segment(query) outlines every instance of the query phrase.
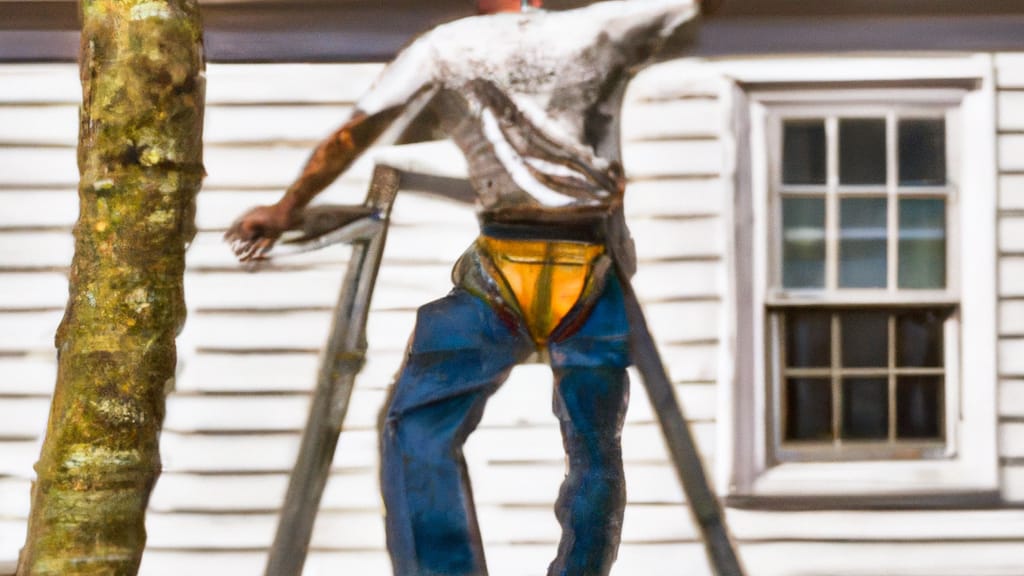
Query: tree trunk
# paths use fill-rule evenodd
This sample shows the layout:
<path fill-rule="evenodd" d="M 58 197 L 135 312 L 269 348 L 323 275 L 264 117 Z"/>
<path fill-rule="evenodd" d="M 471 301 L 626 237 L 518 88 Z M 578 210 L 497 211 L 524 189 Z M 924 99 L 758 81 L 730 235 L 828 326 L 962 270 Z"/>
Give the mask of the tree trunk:
<path fill-rule="evenodd" d="M 158 437 L 165 410 L 165 395 L 173 384 L 176 361 L 175 338 L 184 321 L 183 275 L 185 247 L 194 234 L 194 204 L 203 175 L 201 144 L 204 88 L 201 24 L 196 0 L 82 0 L 82 49 L 81 74 L 83 89 L 78 153 L 80 215 L 75 229 L 76 247 L 70 275 L 70 293 L 65 315 L 56 335 L 59 369 L 45 441 L 36 469 L 28 536 L 19 564 L 18 575 L 132 575 L 137 572 L 145 543 L 144 513 L 160 468 Z"/>

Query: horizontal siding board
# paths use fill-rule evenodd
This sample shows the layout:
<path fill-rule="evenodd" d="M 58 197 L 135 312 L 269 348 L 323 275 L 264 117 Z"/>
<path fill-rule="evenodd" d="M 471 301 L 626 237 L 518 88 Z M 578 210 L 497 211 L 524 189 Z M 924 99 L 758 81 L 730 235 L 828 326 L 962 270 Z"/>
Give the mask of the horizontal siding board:
<path fill-rule="evenodd" d="M 77 186 L 78 178 L 75 147 L 11 147 L 4 149 L 0 157 L 0 186 L 7 188 L 15 188 L 20 186 L 39 187 L 73 188 Z"/>
<path fill-rule="evenodd" d="M 1020 566 L 1024 565 L 1024 547 L 1014 543 L 963 542 L 877 543 L 812 543 L 767 542 L 744 544 L 740 550 L 746 566 L 758 567 L 758 576 L 791 576 L 795 574 L 828 574 L 832 576 L 862 576 L 879 573 L 880 564 L 884 564 L 884 575 L 889 576 L 1008 576 L 1020 573 Z"/>
<path fill-rule="evenodd" d="M 997 125 L 999 130 L 1008 131 L 1019 131 L 1024 130 L 1024 93 L 1018 92 L 1002 92 L 998 94 L 998 120 Z"/>
<path fill-rule="evenodd" d="M 1015 256 L 1005 256 L 999 259 L 999 296 L 1007 297 L 1024 296 L 1024 258 Z"/>
<path fill-rule="evenodd" d="M 54 103 L 59 104 L 78 103 L 81 99 L 81 85 L 77 64 L 26 65 L 6 65 L 0 68 L 0 103 L 6 104 L 17 103 L 49 104 Z"/>
<path fill-rule="evenodd" d="M 27 519 L 29 514 L 30 502 L 31 481 L 27 478 L 0 478 L 0 519 Z M 2 552 L 0 552 L 0 558 L 2 558 Z"/>
<path fill-rule="evenodd" d="M 0 273 L 0 310 L 63 307 L 68 297 L 68 281 L 65 274 L 57 272 L 27 273 Z"/>
<path fill-rule="evenodd" d="M 352 105 L 315 105 L 269 106 L 254 105 L 250 106 L 207 106 L 204 115 L 204 143 L 208 145 L 239 144 L 261 144 L 291 142 L 307 144 L 321 140 L 345 122 L 352 112 Z"/>
<path fill-rule="evenodd" d="M 307 349 L 318 349 L 325 343 L 332 318 L 331 311 L 278 312 L 256 315 L 215 313 L 195 314 L 190 319 L 190 337 L 197 347 L 252 350 Z M 397 351 L 403 350 L 415 320 L 413 311 L 381 311 L 368 317 L 367 333 L 370 345 L 374 349 Z"/>
<path fill-rule="evenodd" d="M 367 90 L 382 68 L 381 64 L 209 64 L 207 68 L 207 105 L 228 104 L 310 103 L 354 103 L 362 93 Z"/>
<path fill-rule="evenodd" d="M 723 286 L 725 275 L 725 265 L 720 262 L 683 261 L 685 262 L 646 262 L 639 266 L 632 282 L 639 298 L 642 302 L 651 301 L 660 301 L 684 298 L 714 298 L 723 296 Z"/>
<path fill-rule="evenodd" d="M 0 437 L 29 438 L 39 438 L 45 431 L 46 424 L 51 400 L 47 397 L 26 397 L 24 398 L 5 398 L 0 401 Z"/>
<path fill-rule="evenodd" d="M 76 146 L 78 131 L 78 105 L 55 105 L 53 106 L 0 106 L 0 145 L 49 145 Z"/>
<path fill-rule="evenodd" d="M 998 306 L 999 314 L 999 334 L 1006 336 L 1013 336 L 1024 335 L 1024 301 L 1013 300 L 1000 302 Z"/>
<path fill-rule="evenodd" d="M 675 221 L 655 220 L 633 221 L 632 234 L 635 241 L 638 257 L 642 260 L 693 258 L 721 258 L 723 250 L 723 223 L 717 218 Z"/>
<path fill-rule="evenodd" d="M 657 139 L 661 140 L 672 139 L 713 138 L 720 134 L 722 122 L 720 107 L 716 100 L 671 100 L 654 102 L 636 102 L 624 110 L 622 120 L 622 137 L 627 142 L 641 140 Z"/>
<path fill-rule="evenodd" d="M 194 309 L 214 308 L 247 310 L 304 307 L 332 307 L 337 299 L 344 272 L 342 267 L 336 269 L 326 268 L 291 271 L 269 271 L 252 274 L 242 274 L 235 272 L 190 273 L 186 280 L 186 302 Z"/>
<path fill-rule="evenodd" d="M 1001 171 L 1024 171 L 1024 134 L 1001 135 L 998 140 L 998 166 Z"/>
<path fill-rule="evenodd" d="M 623 161 L 627 176 L 631 178 L 675 177 L 689 175 L 699 175 L 718 174 L 722 169 L 724 152 L 717 140 L 675 141 L 660 142 L 635 142 L 623 148 Z"/>
<path fill-rule="evenodd" d="M 1004 510 L 906 511 L 782 511 L 729 509 L 727 519 L 733 533 L 739 540 L 790 540 L 855 541 L 860 540 L 961 541 L 1020 539 L 1024 542 L 1024 511 L 1011 509 Z"/>
<path fill-rule="evenodd" d="M 656 341 L 665 342 L 709 341 L 718 339 L 719 334 L 719 323 L 720 305 L 716 302 L 677 302 L 671 303 L 650 304 L 644 307 L 649 328 Z"/>
<path fill-rule="evenodd" d="M 999 249 L 1004 252 L 1024 252 L 1024 218 L 1004 216 L 1000 219 L 998 239 L 999 237 Z"/>
<path fill-rule="evenodd" d="M 24 395 L 47 396 L 52 392 L 56 377 L 56 349 L 51 349 L 34 355 L 24 356 L 0 357 L 0 394 L 9 395 Z"/>
<path fill-rule="evenodd" d="M 627 102 L 650 100 L 664 100 L 698 98 L 713 98 L 719 95 L 723 81 L 716 73 L 701 65 L 700 60 L 680 59 L 649 67 L 642 71 L 631 81 L 627 95 Z"/>
<path fill-rule="evenodd" d="M 1003 376 L 1014 377 L 1024 377 L 1024 339 L 1001 339 L 998 343 L 998 356 L 999 374 Z"/>
<path fill-rule="evenodd" d="M 1005 502 L 1017 504 L 1024 503 L 1024 466 L 1003 466 L 1000 470 L 1000 482 L 1002 498 Z"/>
<path fill-rule="evenodd" d="M 1024 175 L 1016 175 L 1004 174 L 999 177 L 999 207 L 1004 210 L 1024 210 Z"/>
<path fill-rule="evenodd" d="M 998 249 L 1004 253 L 1015 253 L 1024 252 L 1024 218 L 1015 214 L 1013 215 L 1003 215 L 999 220 L 999 232 L 998 236 L 999 240 Z"/>
<path fill-rule="evenodd" d="M 39 457 L 41 445 L 41 439 L 27 440 L 7 441 L 3 442 L 3 452 L 4 456 L 0 461 L 0 476 L 8 476 L 21 479 L 34 479 L 35 474 L 32 467 Z"/>
<path fill-rule="evenodd" d="M 642 217 L 664 217 L 721 214 L 725 208 L 725 183 L 719 178 L 681 178 L 675 179 L 667 178 L 657 180 L 635 181 L 627 185 L 624 204 L 627 218 Z"/>
<path fill-rule="evenodd" d="M 50 267 L 66 267 L 70 265 L 74 249 L 74 240 L 71 234 L 67 232 L 0 232 L 0 270 L 7 268 Z"/>
<path fill-rule="evenodd" d="M 719 353 L 718 344 L 698 343 L 700 344 L 678 344 L 660 345 L 662 360 L 672 380 L 678 382 L 707 382 L 716 381 L 718 372 Z"/>
<path fill-rule="evenodd" d="M 998 405 L 999 415 L 1005 417 L 1024 417 L 1024 380 L 1008 380 L 1004 379 L 999 384 L 998 399 L 999 397 Z"/>
<path fill-rule="evenodd" d="M 221 574 L 260 574 L 265 568 L 267 554 L 263 552 L 220 552 L 216 553 L 172 550 L 147 550 L 143 556 L 139 571 L 139 576 L 179 576 L 183 574 L 198 576 L 213 576 Z M 309 574 L 308 570 L 303 574 Z"/>
<path fill-rule="evenodd" d="M 72 186 L 64 189 L 28 191 L 8 190 L 0 191 L 0 228 L 55 227 L 64 227 L 70 230 L 78 216 L 78 201 L 76 189 Z M 0 185 L 4 177 L 0 176 Z"/>
<path fill-rule="evenodd" d="M 1002 458 L 1024 458 L 1024 423 L 1003 423 L 999 425 L 999 453 Z"/>
<path fill-rule="evenodd" d="M 998 87 L 1015 89 L 1020 88 L 1024 88 L 1024 54 L 1014 53 L 1003 53 L 995 55 L 996 77 Z"/>
<path fill-rule="evenodd" d="M 54 334 L 63 314 L 62 310 L 50 312 L 26 312 L 10 313 L 0 312 L 0 326 L 4 326 L 0 333 L 0 352 L 15 353 L 46 353 L 54 351 Z"/>

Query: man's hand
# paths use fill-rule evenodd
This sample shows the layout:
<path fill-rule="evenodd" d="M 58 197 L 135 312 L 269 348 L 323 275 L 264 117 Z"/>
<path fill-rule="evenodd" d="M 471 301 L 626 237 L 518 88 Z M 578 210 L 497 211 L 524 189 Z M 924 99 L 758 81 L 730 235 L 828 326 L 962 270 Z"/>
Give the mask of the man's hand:
<path fill-rule="evenodd" d="M 301 221 L 300 217 L 278 204 L 267 206 L 261 206 L 251 209 L 236 220 L 224 235 L 225 241 L 229 242 L 234 253 L 243 262 L 264 259 L 282 233 L 297 226 Z"/>

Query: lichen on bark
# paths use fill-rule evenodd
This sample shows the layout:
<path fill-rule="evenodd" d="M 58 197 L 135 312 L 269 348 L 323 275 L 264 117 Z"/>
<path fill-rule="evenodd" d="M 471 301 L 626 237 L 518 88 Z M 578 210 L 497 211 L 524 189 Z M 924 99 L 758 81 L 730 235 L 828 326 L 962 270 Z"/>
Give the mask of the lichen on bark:
<path fill-rule="evenodd" d="M 176 360 L 175 338 L 184 321 L 183 273 L 185 248 L 194 234 L 195 197 L 202 180 L 202 123 L 205 85 L 201 25 L 196 0 L 81 0 L 82 28 L 81 76 L 83 89 L 78 152 L 80 214 L 75 229 L 75 254 L 71 267 L 68 305 L 55 339 L 58 352 L 58 375 L 45 440 L 36 470 L 27 540 L 19 561 L 18 575 L 131 575 L 137 572 L 145 542 L 144 513 L 160 468 L 158 443 L 166 392 L 172 386 Z"/>

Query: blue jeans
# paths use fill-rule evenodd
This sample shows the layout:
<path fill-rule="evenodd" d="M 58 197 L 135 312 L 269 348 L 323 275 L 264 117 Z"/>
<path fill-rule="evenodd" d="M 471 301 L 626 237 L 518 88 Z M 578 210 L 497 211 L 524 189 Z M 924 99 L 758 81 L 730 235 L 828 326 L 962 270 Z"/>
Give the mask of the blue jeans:
<path fill-rule="evenodd" d="M 521 321 L 459 286 L 447 296 L 420 308 L 405 364 L 392 392 L 382 427 L 382 488 L 386 509 L 387 540 L 396 576 L 484 576 L 487 571 L 462 449 L 465 440 L 479 423 L 488 397 L 501 385 L 512 368 L 535 352 L 535 345 Z M 547 344 L 555 381 L 554 410 L 559 420 L 570 469 L 557 497 L 556 514 L 563 531 L 556 558 L 549 568 L 548 575 L 603 576 L 609 572 L 619 544 L 625 497 L 620 434 L 628 400 L 628 324 L 624 312 L 622 290 L 613 272 L 607 273 L 595 299 L 577 304 L 563 322 L 571 330 L 556 330 Z"/>

